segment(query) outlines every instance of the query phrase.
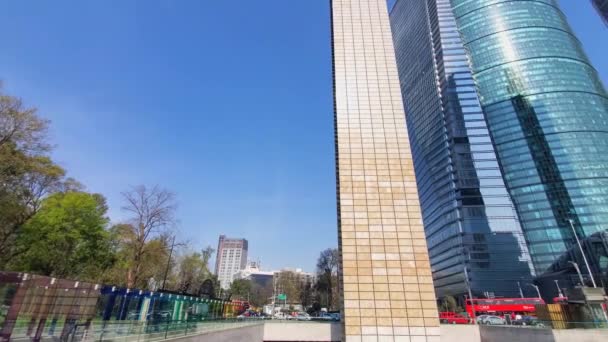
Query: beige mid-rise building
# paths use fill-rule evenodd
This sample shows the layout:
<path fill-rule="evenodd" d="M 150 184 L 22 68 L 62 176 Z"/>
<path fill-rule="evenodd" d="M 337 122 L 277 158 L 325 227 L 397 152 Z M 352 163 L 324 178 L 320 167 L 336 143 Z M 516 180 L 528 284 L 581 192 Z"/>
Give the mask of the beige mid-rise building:
<path fill-rule="evenodd" d="M 410 148 L 390 26 L 386 0 L 331 0 L 332 15 L 336 145 L 337 151 L 339 226 L 346 341 L 411 342 L 439 341 L 439 328 L 438 315 Z"/>

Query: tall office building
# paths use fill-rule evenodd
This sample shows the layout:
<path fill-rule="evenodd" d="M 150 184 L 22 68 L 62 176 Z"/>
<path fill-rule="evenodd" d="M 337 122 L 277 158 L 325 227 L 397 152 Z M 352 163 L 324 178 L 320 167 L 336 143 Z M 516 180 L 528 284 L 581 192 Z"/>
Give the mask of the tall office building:
<path fill-rule="evenodd" d="M 452 0 L 455 18 L 471 63 L 474 78 L 505 182 L 516 208 L 537 274 L 542 276 L 560 256 L 576 245 L 574 231 L 581 239 L 608 229 L 608 96 L 598 76 L 568 24 L 556 0 Z M 600 265 L 590 246 L 586 246 L 593 272 L 598 274 Z M 579 257 L 573 256 L 580 266 L 585 264 Z"/>
<path fill-rule="evenodd" d="M 215 270 L 217 276 L 220 283 L 221 288 L 228 289 L 235 278 L 235 274 L 246 267 L 247 262 L 248 246 L 248 241 L 245 239 L 238 239 L 228 238 L 224 235 L 220 235 L 218 245 Z"/>
<path fill-rule="evenodd" d="M 449 0 L 398 0 L 391 11 L 390 16 L 401 84 L 420 195 L 423 218 L 437 297 L 449 295 L 462 298 L 471 294 L 476 297 L 487 295 L 507 297 L 519 297 L 518 283 L 531 282 L 532 268 L 530 258 L 516 213 L 504 183 L 478 97 L 462 42 L 458 32 Z"/>
<path fill-rule="evenodd" d="M 608 25 L 608 0 L 592 0 L 592 2 L 599 14 L 603 19 L 605 24 Z"/>
<path fill-rule="evenodd" d="M 331 5 L 333 57 L 338 201 L 339 244 L 341 256 L 341 278 L 344 309 L 346 341 L 439 341 L 438 316 L 409 142 L 388 15 L 386 0 L 332 0 Z"/>

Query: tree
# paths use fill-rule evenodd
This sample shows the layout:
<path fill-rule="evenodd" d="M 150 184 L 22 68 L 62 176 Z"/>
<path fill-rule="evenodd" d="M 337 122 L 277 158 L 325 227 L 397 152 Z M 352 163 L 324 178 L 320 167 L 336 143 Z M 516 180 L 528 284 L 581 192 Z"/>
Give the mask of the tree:
<path fill-rule="evenodd" d="M 100 195 L 91 194 L 83 192 L 69 192 L 67 193 L 55 193 L 43 200 L 40 210 L 26 223 L 16 242 L 17 248 L 23 251 L 18 257 L 11 261 L 10 266 L 21 271 L 32 272 L 55 277 L 94 281 L 98 280 L 100 274 L 111 265 L 113 259 L 110 250 L 110 238 L 106 228 L 108 221 L 106 214 L 107 209 L 100 200 Z"/>
<path fill-rule="evenodd" d="M 294 304 L 301 304 L 301 293 L 304 286 L 305 281 L 300 278 L 298 274 L 292 271 L 284 270 L 273 274 L 277 278 L 276 282 L 279 293 L 285 294 L 287 297 L 287 303 Z"/>
<path fill-rule="evenodd" d="M 444 296 L 442 300 L 440 306 L 440 311 L 445 312 L 458 312 L 458 306 L 457 302 L 455 298 L 451 296 Z"/>
<path fill-rule="evenodd" d="M 189 253 L 183 256 L 179 262 L 178 281 L 178 291 L 182 293 L 195 294 L 200 288 L 205 280 L 208 279 L 211 273 L 208 268 L 208 262 L 214 250 L 209 246 L 200 253 Z"/>
<path fill-rule="evenodd" d="M 20 99 L 3 94 L 0 87 L 0 268 L 16 257 L 18 252 L 15 248 L 15 241 L 25 223 L 36 214 L 44 197 L 52 193 L 60 190 L 65 171 L 51 161 L 47 154 L 51 148 L 47 141 L 48 122 L 38 117 L 34 108 L 26 108 Z"/>
<path fill-rule="evenodd" d="M 260 283 L 252 281 L 251 284 L 251 289 L 249 299 L 251 305 L 259 307 L 264 305 L 268 303 L 269 298 L 271 298 L 273 293 L 273 287 L 272 280 Z"/>
<path fill-rule="evenodd" d="M 11 146 L 0 147 L 0 164 L 4 170 L 12 169 L 8 172 L 2 172 L 0 179 L 0 266 L 17 256 L 20 250 L 16 248 L 16 240 L 26 222 L 35 215 L 40 208 L 43 199 L 60 188 L 61 182 L 65 172 L 62 168 L 54 164 L 47 156 L 27 156 L 18 151 L 7 151 Z"/>
<path fill-rule="evenodd" d="M 42 119 L 37 116 L 35 108 L 26 108 L 23 104 L 21 99 L 11 96 L 2 93 L 1 84 L 0 85 L 0 146 L 7 144 L 14 144 L 16 149 L 28 154 L 39 154 L 47 151 L 51 148 L 46 141 L 47 137 L 49 121 Z"/>
<path fill-rule="evenodd" d="M 327 249 L 321 252 L 317 262 L 317 282 L 315 287 L 318 292 L 319 300 L 322 306 L 329 308 L 336 309 L 338 306 L 338 293 L 339 289 L 338 285 L 338 281 L 339 251 L 334 248 L 332 249 Z"/>
<path fill-rule="evenodd" d="M 129 225 L 125 225 L 121 228 L 129 230 L 123 232 L 131 249 L 128 262 L 127 279 L 126 283 L 128 287 L 132 287 L 136 284 L 140 283 L 142 279 L 142 266 L 145 257 L 148 257 L 150 253 L 149 242 L 160 234 L 173 227 L 175 220 L 174 216 L 176 208 L 175 197 L 173 193 L 155 186 L 150 189 L 142 185 L 122 193 L 124 199 L 126 202 L 122 209 L 132 215 Z"/>
<path fill-rule="evenodd" d="M 304 307 L 308 307 L 312 305 L 313 303 L 313 285 L 311 281 L 310 280 L 306 280 L 302 287 L 301 293 L 300 296 L 300 300 L 302 304 Z"/>
<path fill-rule="evenodd" d="M 144 244 L 144 256 L 139 264 L 139 271 L 137 280 L 128 284 L 129 278 L 128 276 L 133 268 L 133 254 L 137 247 L 137 240 L 134 234 L 135 228 L 129 224 L 117 224 L 110 228 L 111 244 L 111 250 L 114 256 L 114 263 L 112 268 L 104 273 L 104 282 L 110 283 L 131 288 L 148 288 L 151 278 L 155 279 L 156 284 L 160 284 L 164 276 L 166 266 L 169 261 L 169 253 L 171 242 L 171 237 L 167 234 L 161 234 L 150 239 Z M 168 282 L 175 284 L 176 281 L 171 273 Z"/>
<path fill-rule="evenodd" d="M 248 299 L 251 289 L 251 281 L 244 279 L 237 279 L 231 282 L 230 291 L 231 299 L 239 299 L 244 300 Z"/>

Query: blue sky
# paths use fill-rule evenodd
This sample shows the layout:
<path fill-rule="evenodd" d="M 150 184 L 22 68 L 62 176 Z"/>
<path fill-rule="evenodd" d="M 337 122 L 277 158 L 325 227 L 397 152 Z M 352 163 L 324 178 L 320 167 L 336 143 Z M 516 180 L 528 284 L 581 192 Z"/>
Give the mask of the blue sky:
<path fill-rule="evenodd" d="M 120 192 L 136 184 L 162 185 L 178 195 L 179 234 L 196 249 L 215 244 L 220 233 L 249 239 L 251 257 L 261 259 L 264 268 L 299 267 L 312 271 L 320 250 L 337 245 L 336 224 L 329 6 L 327 0 L 200 1 L 192 0 L 33 1 L 6 1 L 0 13 L 0 30 L 5 33 L 0 61 L 0 75 L 6 91 L 22 97 L 26 103 L 39 108 L 39 114 L 52 120 L 52 140 L 57 146 L 53 157 L 91 191 L 103 193 L 108 199 L 113 221 L 123 220 Z M 561 0 L 562 7 L 606 85 L 608 78 L 608 31 L 586 0 Z"/>

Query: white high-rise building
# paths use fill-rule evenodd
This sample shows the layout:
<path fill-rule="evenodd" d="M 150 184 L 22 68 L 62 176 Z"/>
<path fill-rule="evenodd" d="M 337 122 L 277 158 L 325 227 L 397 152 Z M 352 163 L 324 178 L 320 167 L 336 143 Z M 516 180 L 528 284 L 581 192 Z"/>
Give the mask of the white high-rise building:
<path fill-rule="evenodd" d="M 218 277 L 219 282 L 222 289 L 228 289 L 235 278 L 236 273 L 245 268 L 247 262 L 248 242 L 246 239 L 238 239 L 228 238 L 224 235 L 220 235 L 218 245 L 215 272 Z"/>

